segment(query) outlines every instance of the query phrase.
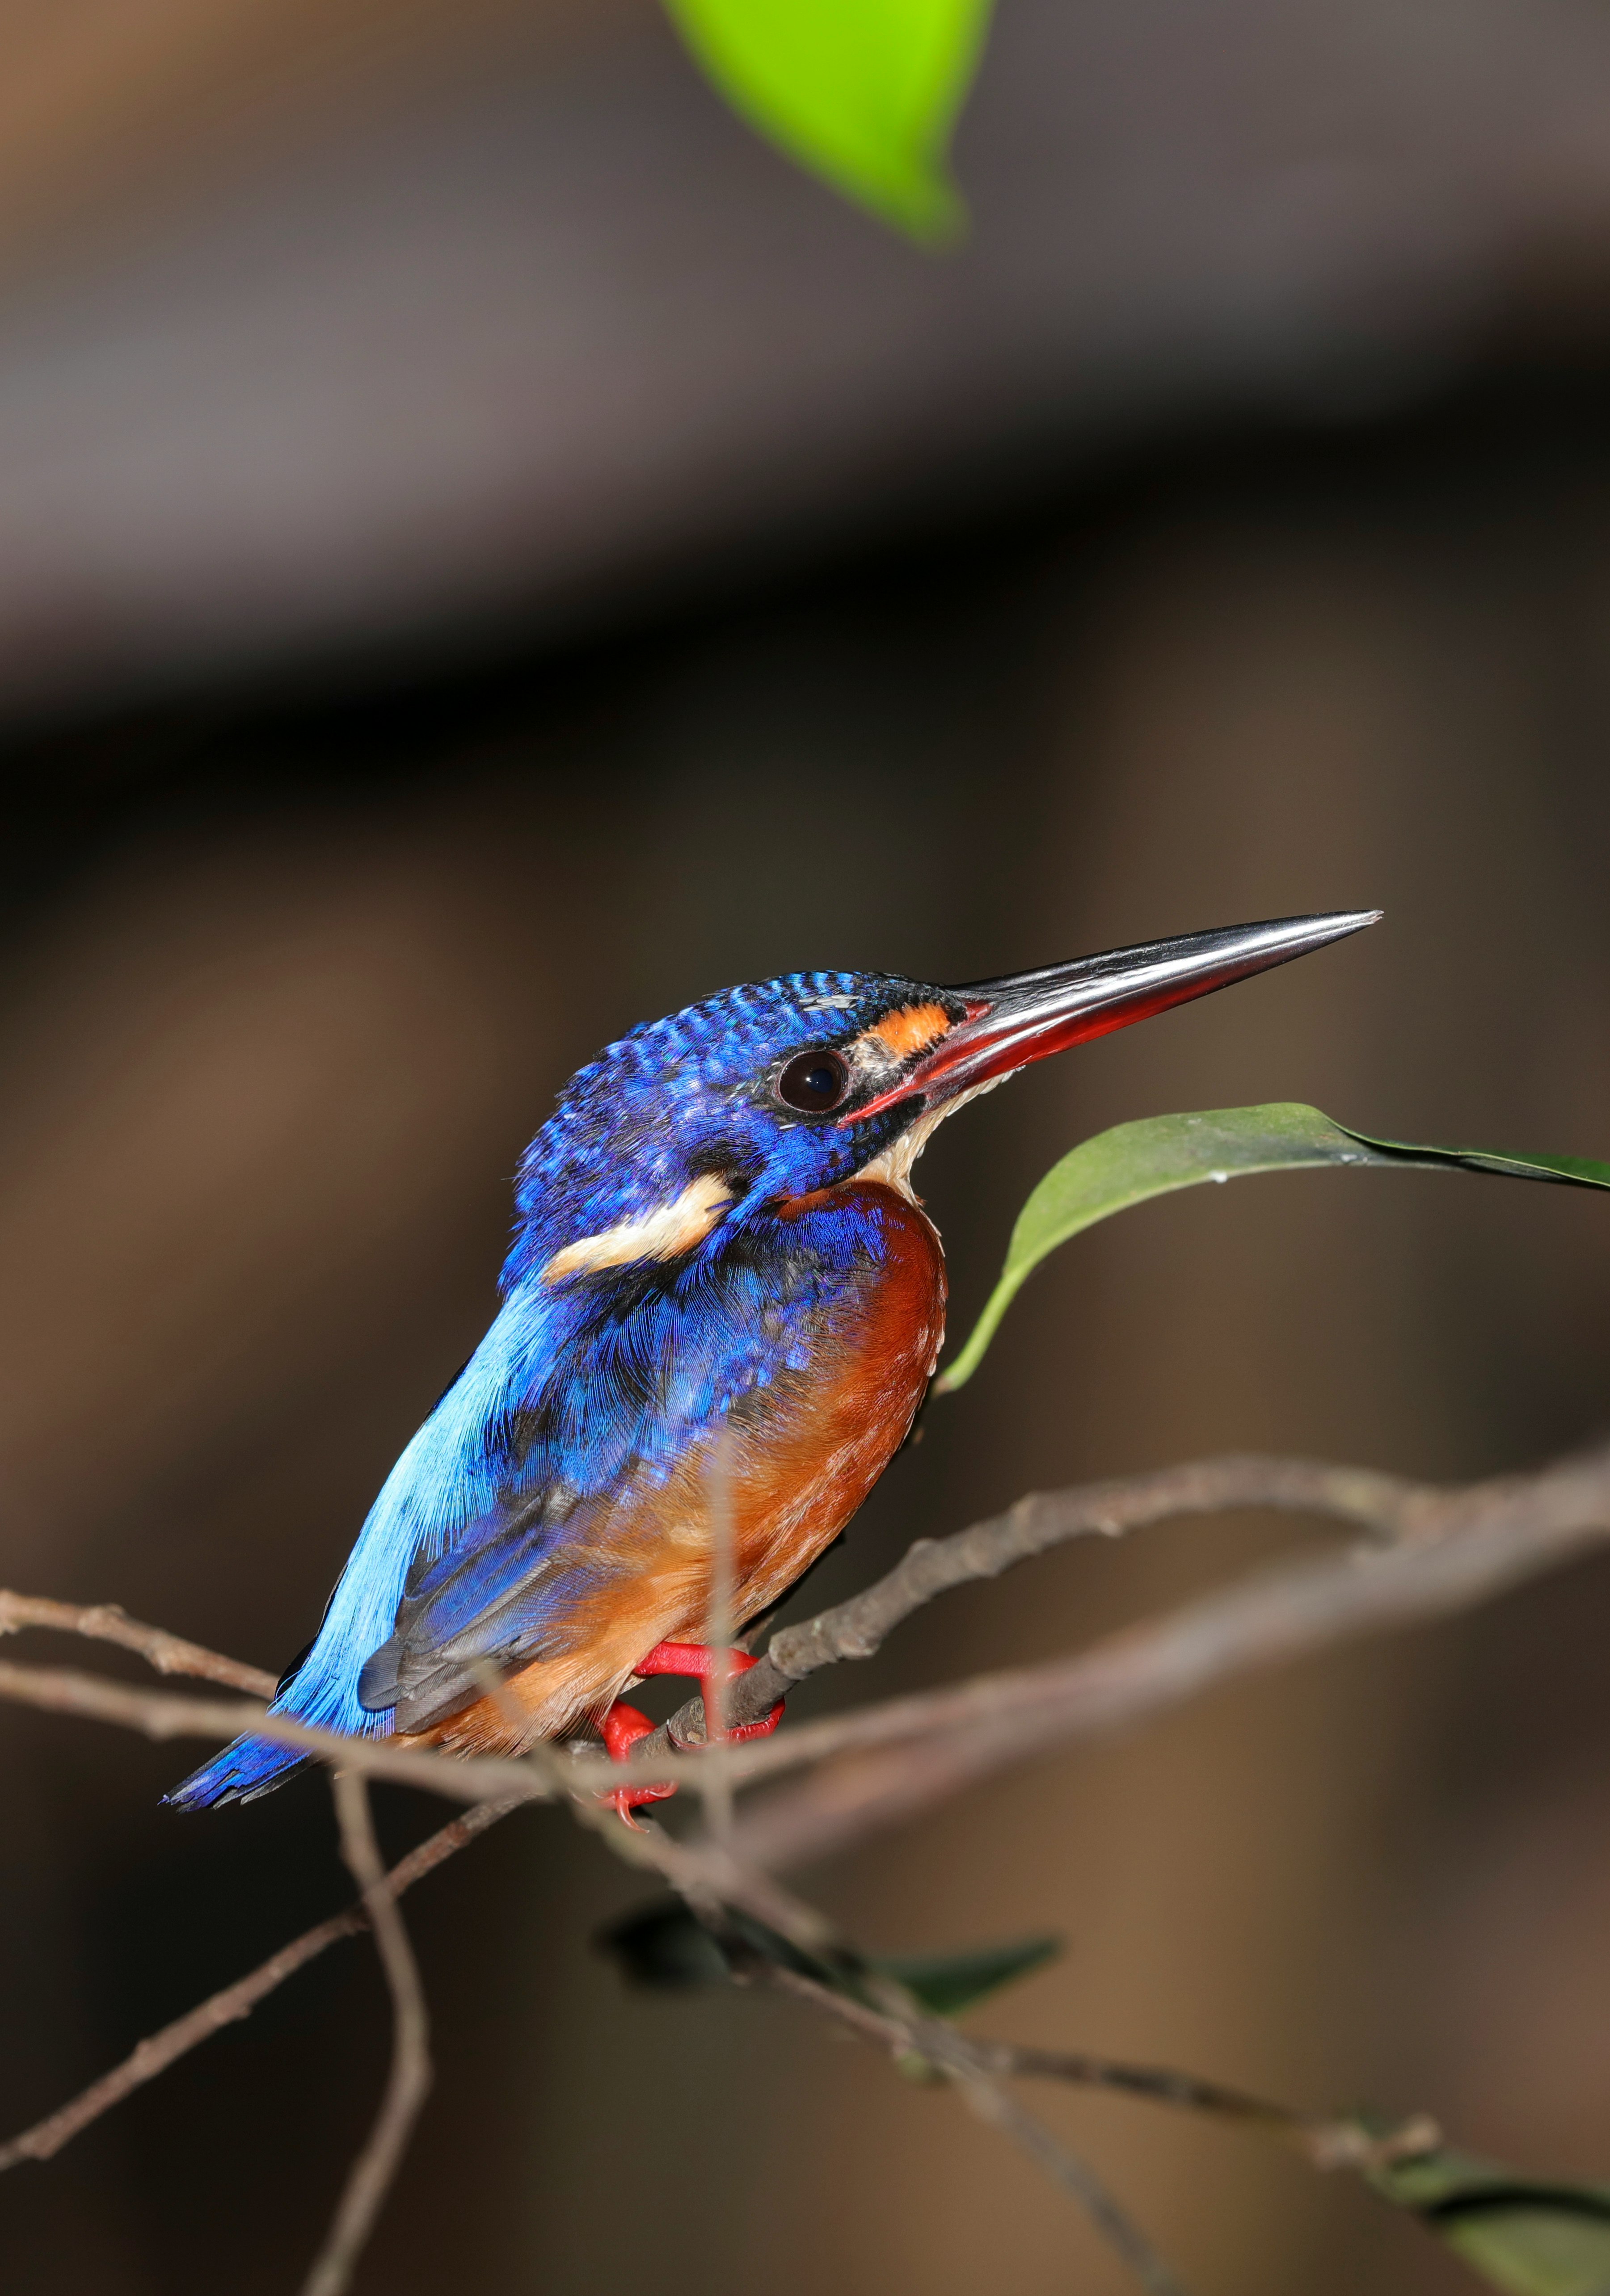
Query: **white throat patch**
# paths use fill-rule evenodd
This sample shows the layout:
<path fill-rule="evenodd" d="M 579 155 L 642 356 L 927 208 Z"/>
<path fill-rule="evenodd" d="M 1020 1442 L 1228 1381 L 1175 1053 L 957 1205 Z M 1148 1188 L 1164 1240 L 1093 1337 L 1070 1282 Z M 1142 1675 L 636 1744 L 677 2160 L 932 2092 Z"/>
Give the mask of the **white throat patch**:
<path fill-rule="evenodd" d="M 922 1203 L 911 1184 L 911 1170 L 938 1126 L 962 1107 L 1008 1079 L 1004 1076 L 989 1079 L 920 1114 L 884 1151 L 853 1174 L 851 1181 L 870 1180 L 888 1185 L 914 1203 Z"/>

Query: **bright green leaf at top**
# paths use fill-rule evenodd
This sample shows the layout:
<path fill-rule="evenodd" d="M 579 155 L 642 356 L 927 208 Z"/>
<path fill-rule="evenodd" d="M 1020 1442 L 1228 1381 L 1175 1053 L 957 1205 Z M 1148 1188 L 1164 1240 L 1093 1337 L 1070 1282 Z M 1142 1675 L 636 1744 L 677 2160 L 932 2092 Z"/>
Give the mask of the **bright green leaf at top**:
<path fill-rule="evenodd" d="M 1030 1273 L 1057 1246 L 1116 1211 L 1185 1187 L 1277 1169 L 1322 1166 L 1453 1168 L 1580 1185 L 1610 1187 L 1610 1164 L 1579 1159 L 1514 1155 L 1475 1149 L 1433 1147 L 1377 1140 L 1340 1126 L 1317 1110 L 1302 1103 L 1271 1103 L 1260 1106 L 1160 1117 L 1119 1126 L 1079 1145 L 1052 1168 L 1028 1197 L 1012 1234 L 1002 1274 L 974 1329 L 954 1362 L 936 1383 L 940 1391 L 954 1390 L 976 1370 L 1007 1308 Z"/>
<path fill-rule="evenodd" d="M 965 214 L 947 168 L 949 135 L 977 67 L 991 0 L 666 0 L 670 14 L 696 58 L 735 109 L 783 149 L 855 200 L 922 239 L 954 237 L 963 226 Z"/>
<path fill-rule="evenodd" d="M 1479 2276 L 1507 2296 L 1606 2296 L 1610 2288 L 1610 2186 L 1545 2182 L 1450 2150 L 1442 2149 L 1371 2172 L 1369 2181 L 1386 2197 L 1412 2210 Z"/>

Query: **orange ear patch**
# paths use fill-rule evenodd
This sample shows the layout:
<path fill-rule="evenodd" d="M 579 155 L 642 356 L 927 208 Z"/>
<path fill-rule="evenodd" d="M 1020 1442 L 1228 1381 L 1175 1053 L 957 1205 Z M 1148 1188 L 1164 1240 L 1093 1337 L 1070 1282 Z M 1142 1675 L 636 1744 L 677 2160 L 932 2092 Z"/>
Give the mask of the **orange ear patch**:
<path fill-rule="evenodd" d="M 930 1003 L 901 1009 L 891 1013 L 865 1033 L 877 1040 L 896 1061 L 903 1061 L 928 1046 L 950 1029 L 950 1019 L 940 1004 Z"/>

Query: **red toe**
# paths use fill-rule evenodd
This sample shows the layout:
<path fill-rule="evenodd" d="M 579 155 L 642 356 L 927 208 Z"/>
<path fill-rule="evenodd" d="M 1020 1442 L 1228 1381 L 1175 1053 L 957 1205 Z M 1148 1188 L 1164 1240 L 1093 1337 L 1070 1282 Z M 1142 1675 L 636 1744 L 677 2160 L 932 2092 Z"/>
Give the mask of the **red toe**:
<path fill-rule="evenodd" d="M 723 1652 L 708 1644 L 668 1641 L 656 1644 L 633 1669 L 640 1679 L 661 1676 L 681 1676 L 708 1684 L 724 1659 L 727 1679 L 731 1682 L 760 1663 L 755 1656 L 735 1648 Z M 732 1742 L 767 1735 L 776 1727 L 784 1711 L 780 1701 L 766 1718 L 727 1730 L 723 1735 Z"/>
<path fill-rule="evenodd" d="M 733 1677 L 750 1669 L 759 1661 L 748 1653 L 736 1650 L 720 1651 L 714 1646 L 694 1643 L 667 1641 L 656 1644 L 633 1669 L 639 1678 L 661 1676 L 674 1676 L 708 1681 L 716 1669 L 718 1661 L 725 1657 L 727 1675 Z"/>
<path fill-rule="evenodd" d="M 784 1702 L 779 1701 L 766 1716 L 752 1723 L 733 1726 L 724 1734 L 727 1741 L 735 1742 L 767 1737 L 774 1731 L 784 1718 Z"/>
<path fill-rule="evenodd" d="M 611 1759 L 620 1762 L 628 1759 L 633 1747 L 655 1726 L 638 1709 L 618 1700 L 606 1710 L 598 1726 Z M 614 1808 L 627 1824 L 636 1826 L 631 1812 L 635 1808 L 674 1795 L 677 1790 L 674 1783 L 625 1785 L 601 1797 Z"/>

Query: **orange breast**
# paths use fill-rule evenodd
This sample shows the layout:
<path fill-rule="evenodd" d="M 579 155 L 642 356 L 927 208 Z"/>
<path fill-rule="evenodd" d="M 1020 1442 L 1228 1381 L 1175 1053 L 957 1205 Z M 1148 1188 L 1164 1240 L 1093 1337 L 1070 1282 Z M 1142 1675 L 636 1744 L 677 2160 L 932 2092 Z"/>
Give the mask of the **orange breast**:
<path fill-rule="evenodd" d="M 712 1501 L 722 1485 L 733 1545 L 736 1623 L 741 1626 L 776 1602 L 842 1530 L 908 1431 L 942 1344 L 946 1293 L 943 1253 L 932 1226 L 910 1199 L 879 1183 L 860 1182 L 832 1193 L 839 1207 L 852 1190 L 876 1223 L 882 1251 L 818 1336 L 807 1370 L 782 1374 L 735 1406 L 719 1464 L 713 1441 L 701 1444 L 667 1480 L 628 1482 L 604 1511 L 578 1513 L 573 1536 L 610 1554 L 611 1568 L 567 1612 L 562 1648 L 510 1678 L 500 1702 L 483 1698 L 423 1734 L 458 1751 L 501 1750 L 566 1733 L 603 1710 L 632 1678 L 636 1662 L 661 1640 L 706 1640 L 711 1594 Z M 826 1196 L 800 1199 L 784 1215 L 804 1223 L 830 1206 Z M 516 1732 L 510 1705 L 525 1718 Z"/>
<path fill-rule="evenodd" d="M 946 1291 L 943 1253 L 932 1224 L 909 1199 L 880 1183 L 862 1183 L 852 1192 L 876 1205 L 888 1254 L 834 1354 L 837 1359 L 813 1370 L 793 1411 L 784 1411 L 765 1437 L 751 1444 L 743 1502 L 736 1510 L 740 1624 L 777 1601 L 842 1529 L 904 1439 L 925 1390 L 943 1341 Z"/>

